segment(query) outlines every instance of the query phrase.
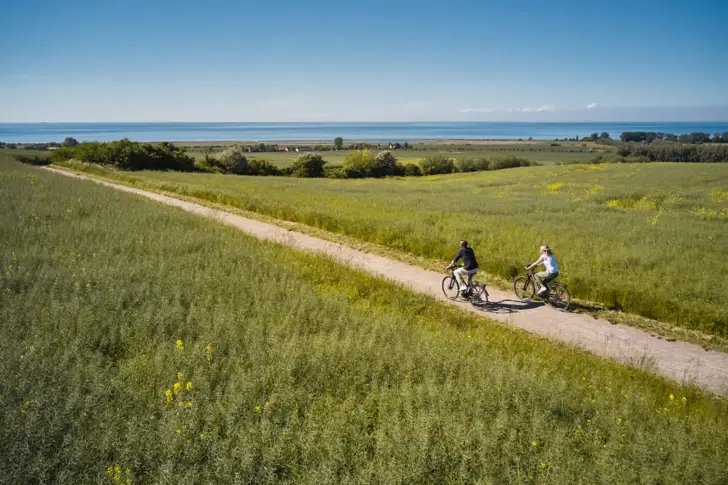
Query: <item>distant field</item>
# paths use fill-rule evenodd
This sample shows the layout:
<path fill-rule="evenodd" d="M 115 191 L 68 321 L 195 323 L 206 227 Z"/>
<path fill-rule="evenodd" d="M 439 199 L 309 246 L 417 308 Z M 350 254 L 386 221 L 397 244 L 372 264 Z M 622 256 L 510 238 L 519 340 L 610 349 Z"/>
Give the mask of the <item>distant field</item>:
<path fill-rule="evenodd" d="M 585 161 L 591 160 L 596 154 L 612 148 L 589 143 L 584 147 L 582 143 L 568 142 L 558 142 L 560 146 L 552 148 L 551 143 L 535 142 L 510 143 L 494 144 L 445 144 L 441 143 L 423 144 L 414 144 L 412 149 L 392 151 L 401 163 L 415 163 L 428 156 L 441 155 L 457 159 L 466 158 L 519 156 L 537 162 L 545 164 L 560 162 Z M 291 164 L 299 154 L 295 152 L 255 152 L 249 154 L 250 158 L 266 160 L 282 168 Z M 348 151 L 343 150 L 338 152 L 334 151 L 326 151 L 322 152 L 323 157 L 332 165 L 341 165 Z M 190 143 L 184 143 L 190 153 L 200 160 L 203 156 L 201 145 Z M 213 145 L 216 151 L 222 150 L 224 145 Z M 388 144 L 381 144 L 381 150 L 387 149 Z M 298 144 L 295 146 L 308 146 L 305 144 Z M 287 144 L 281 143 L 281 147 Z"/>
<path fill-rule="evenodd" d="M 137 197 L 0 159 L 0 194 L 4 212 L 0 220 L 0 404 L 0 475 L 4 483 L 130 484 L 149 483 L 384 483 L 719 484 L 728 481 L 728 410 L 724 402 L 633 369 L 487 321 L 324 259 L 246 237 L 234 230 Z M 224 183 L 242 182 L 241 191 L 251 191 L 260 180 L 226 177 Z M 376 188 L 354 182 L 342 195 Z M 415 183 L 421 195 L 442 180 Z M 330 181 L 316 181 L 317 187 L 337 186 Z"/>
<path fill-rule="evenodd" d="M 442 262 L 453 256 L 459 239 L 467 238 L 477 250 L 481 266 L 491 273 L 511 279 L 524 265 L 536 259 L 538 246 L 546 242 L 554 248 L 563 270 L 560 279 L 567 283 L 575 296 L 648 317 L 724 336 L 728 335 L 728 307 L 724 298 L 728 291 L 728 262 L 724 255 L 728 242 L 728 166 L 721 164 L 636 164 L 628 165 L 580 165 L 534 167 L 482 173 L 400 179 L 328 180 L 224 176 L 220 175 L 144 172 L 119 174 L 108 170 L 100 172 L 129 182 L 217 202 L 343 234 Z"/>

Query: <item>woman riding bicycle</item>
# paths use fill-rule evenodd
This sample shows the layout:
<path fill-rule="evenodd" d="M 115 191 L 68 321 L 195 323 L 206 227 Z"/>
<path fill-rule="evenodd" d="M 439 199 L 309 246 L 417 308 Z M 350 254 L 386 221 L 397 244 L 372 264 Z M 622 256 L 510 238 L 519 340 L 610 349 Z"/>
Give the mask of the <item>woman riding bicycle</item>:
<path fill-rule="evenodd" d="M 540 255 L 539 259 L 530 265 L 525 267 L 526 270 L 530 270 L 535 267 L 541 264 L 545 265 L 545 270 L 534 274 L 534 277 L 540 286 L 538 293 L 539 296 L 547 292 L 546 284 L 547 284 L 557 278 L 559 274 L 559 268 L 551 249 L 546 245 L 542 245 L 539 250 L 541 255 Z"/>

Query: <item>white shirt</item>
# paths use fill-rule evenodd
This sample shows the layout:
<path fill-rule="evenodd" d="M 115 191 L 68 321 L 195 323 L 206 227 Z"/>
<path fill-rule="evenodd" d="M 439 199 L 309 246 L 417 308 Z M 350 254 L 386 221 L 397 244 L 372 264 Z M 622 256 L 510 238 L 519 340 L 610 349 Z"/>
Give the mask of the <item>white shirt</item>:
<path fill-rule="evenodd" d="M 556 261 L 554 255 L 545 254 L 540 257 L 548 273 L 558 273 L 559 269 Z"/>

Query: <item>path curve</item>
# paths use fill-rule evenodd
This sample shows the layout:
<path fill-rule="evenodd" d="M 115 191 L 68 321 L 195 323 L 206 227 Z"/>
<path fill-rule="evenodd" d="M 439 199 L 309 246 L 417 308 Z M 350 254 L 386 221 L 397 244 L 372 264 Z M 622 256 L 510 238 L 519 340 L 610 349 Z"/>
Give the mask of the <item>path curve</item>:
<path fill-rule="evenodd" d="M 469 303 L 453 302 L 445 298 L 441 290 L 443 274 L 423 269 L 384 257 L 359 251 L 346 246 L 293 231 L 281 227 L 191 202 L 86 176 L 61 169 L 46 167 L 50 171 L 71 177 L 90 181 L 119 190 L 132 193 L 206 217 L 234 227 L 253 236 L 314 253 L 322 253 L 344 263 L 403 284 L 415 291 L 427 294 L 500 322 L 576 346 L 602 356 L 613 358 L 624 363 L 648 369 L 660 375 L 716 393 L 728 396 L 728 353 L 708 351 L 697 345 L 685 342 L 664 340 L 632 327 L 612 323 L 581 314 L 560 312 L 544 305 L 527 305 L 515 300 L 514 295 L 494 288 L 489 288 L 490 300 L 501 304 L 505 311 L 487 312 L 472 307 Z"/>

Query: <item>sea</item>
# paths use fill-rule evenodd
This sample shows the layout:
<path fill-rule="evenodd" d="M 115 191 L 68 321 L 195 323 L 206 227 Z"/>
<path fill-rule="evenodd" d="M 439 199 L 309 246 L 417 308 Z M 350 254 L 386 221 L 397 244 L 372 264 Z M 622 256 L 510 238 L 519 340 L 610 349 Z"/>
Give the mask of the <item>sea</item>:
<path fill-rule="evenodd" d="M 363 141 L 372 140 L 397 142 L 446 139 L 479 140 L 514 140 L 523 139 L 548 140 L 588 136 L 593 133 L 607 132 L 614 138 L 626 131 L 640 131 L 679 134 L 697 132 L 713 134 L 728 132 L 728 121 L 722 122 L 519 122 L 266 122 L 212 122 L 204 123 L 182 122 L 132 123 L 0 123 L 0 142 L 13 143 L 36 143 L 61 142 L 67 137 L 73 137 L 80 141 L 109 141 L 127 138 L 135 141 L 150 142 L 164 141 L 177 142 L 246 141 L 330 141 L 337 137 L 341 137 L 348 141 Z"/>

